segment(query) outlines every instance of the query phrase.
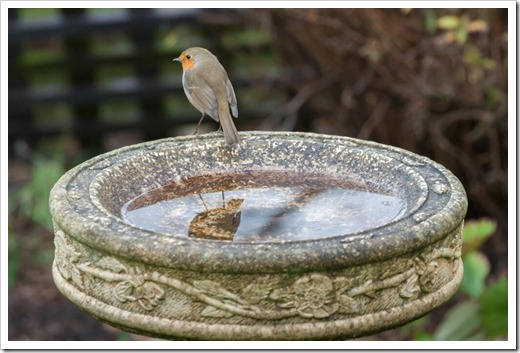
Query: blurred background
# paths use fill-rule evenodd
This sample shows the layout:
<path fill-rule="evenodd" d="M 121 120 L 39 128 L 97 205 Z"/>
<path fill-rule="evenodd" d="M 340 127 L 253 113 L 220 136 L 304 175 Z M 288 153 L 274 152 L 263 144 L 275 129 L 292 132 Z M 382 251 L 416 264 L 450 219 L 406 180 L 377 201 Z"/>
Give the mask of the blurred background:
<path fill-rule="evenodd" d="M 178 9 L 10 9 L 9 14 L 9 121 L 8 125 L 9 155 L 8 167 L 9 187 L 9 340 L 145 340 L 150 339 L 111 328 L 86 315 L 59 293 L 52 280 L 51 269 L 54 253 L 52 224 L 48 208 L 48 193 L 60 176 L 74 166 L 98 154 L 130 144 L 191 133 L 201 115 L 189 103 L 182 90 L 180 64 L 171 61 L 185 48 L 202 45 L 218 56 L 235 88 L 240 113 L 236 123 L 239 130 L 266 130 L 307 131 L 356 137 L 404 148 L 430 158 L 450 169 L 464 184 L 469 202 L 463 246 L 465 276 L 460 290 L 449 303 L 413 323 L 361 340 L 507 340 L 507 64 L 508 48 L 507 9 L 292 9 L 230 10 Z M 208 117 L 199 131 L 214 131 L 219 126 Z"/>

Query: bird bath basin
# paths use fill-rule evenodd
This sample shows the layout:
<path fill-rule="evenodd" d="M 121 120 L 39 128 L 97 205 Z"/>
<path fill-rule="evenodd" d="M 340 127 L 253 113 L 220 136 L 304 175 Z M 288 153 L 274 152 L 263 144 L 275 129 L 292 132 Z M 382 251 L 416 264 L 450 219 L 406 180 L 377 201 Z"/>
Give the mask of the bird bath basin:
<path fill-rule="evenodd" d="M 125 330 L 155 337 L 217 340 L 279 340 L 348 338 L 361 336 L 398 326 L 422 316 L 448 300 L 457 290 L 462 278 L 461 235 L 467 204 L 465 192 L 459 181 L 444 167 L 426 158 L 394 147 L 343 137 L 305 133 L 273 132 L 243 132 L 241 145 L 228 146 L 219 133 L 164 139 L 121 148 L 89 160 L 69 171 L 60 179 L 51 192 L 50 207 L 55 226 L 56 254 L 53 269 L 54 282 L 63 294 L 94 317 Z"/>

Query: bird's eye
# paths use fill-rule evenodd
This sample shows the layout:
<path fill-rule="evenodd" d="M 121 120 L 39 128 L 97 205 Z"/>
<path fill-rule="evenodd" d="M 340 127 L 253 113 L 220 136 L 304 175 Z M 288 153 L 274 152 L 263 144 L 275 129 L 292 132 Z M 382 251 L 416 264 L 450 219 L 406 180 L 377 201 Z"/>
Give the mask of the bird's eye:
<path fill-rule="evenodd" d="M 187 54 L 189 55 L 186 55 L 186 59 L 189 59 L 187 60 L 191 59 L 191 55 Z"/>

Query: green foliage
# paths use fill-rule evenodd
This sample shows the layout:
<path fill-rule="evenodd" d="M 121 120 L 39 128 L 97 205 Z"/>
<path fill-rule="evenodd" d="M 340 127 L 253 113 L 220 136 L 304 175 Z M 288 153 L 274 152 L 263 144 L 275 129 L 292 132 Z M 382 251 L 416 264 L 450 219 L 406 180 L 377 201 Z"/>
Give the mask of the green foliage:
<path fill-rule="evenodd" d="M 268 45 L 270 40 L 268 32 L 263 30 L 253 29 L 248 29 L 246 30 L 226 33 L 222 39 L 224 46 L 229 48 L 238 47 L 242 45 L 254 45 L 258 46 L 263 44 Z"/>
<path fill-rule="evenodd" d="M 502 338 L 507 337 L 507 278 L 501 278 L 497 281 L 486 285 L 486 278 L 490 271 L 489 262 L 483 253 L 478 250 L 482 245 L 496 230 L 496 222 L 488 219 L 466 222 L 463 234 L 463 250 L 464 276 L 460 290 L 471 298 L 458 304 L 449 310 L 434 335 L 434 340 L 481 340 Z"/>
<path fill-rule="evenodd" d="M 479 336 L 479 330 L 481 326 L 481 318 L 479 314 L 479 307 L 480 309 L 479 302 L 472 300 L 461 303 L 448 311 L 440 325 L 438 327 L 433 339 L 442 341 L 453 340 L 469 340 Z"/>
<path fill-rule="evenodd" d="M 475 251 L 463 256 L 464 270 L 464 276 L 461 285 L 460 290 L 467 294 L 473 298 L 478 298 L 484 290 L 485 286 L 485 280 L 490 270 L 490 266 L 486 257 L 481 253 Z"/>
<path fill-rule="evenodd" d="M 8 198 L 9 211 L 8 242 L 8 286 L 10 290 L 13 286 L 20 270 L 20 249 L 22 244 L 24 249 L 35 249 L 30 255 L 33 262 L 40 264 L 47 265 L 51 263 L 54 256 L 54 249 L 41 248 L 41 237 L 37 236 L 42 233 L 41 228 L 37 227 L 27 227 L 27 223 L 31 222 L 52 232 L 53 226 L 48 204 L 50 190 L 65 171 L 65 152 L 71 141 L 65 137 L 49 144 L 40 144 L 37 151 L 33 151 L 28 148 L 21 148 L 17 151 L 24 159 L 31 160 L 31 175 L 27 182 L 20 188 L 10 187 Z M 23 244 L 20 238 L 20 232 L 24 232 Z"/>
<path fill-rule="evenodd" d="M 130 336 L 131 335 L 127 332 L 125 331 L 121 331 L 118 333 L 117 340 L 122 341 L 128 341 Z"/>
<path fill-rule="evenodd" d="M 507 278 L 501 277 L 499 280 L 488 286 L 481 297 L 481 312 L 483 329 L 487 337 L 507 337 L 508 333 L 508 283 Z"/>
<path fill-rule="evenodd" d="M 469 35 L 473 33 L 483 33 L 488 31 L 488 18 L 478 18 L 472 19 L 466 14 L 461 15 L 455 14 L 442 14 L 442 10 L 438 9 L 423 9 L 424 17 L 425 27 L 428 32 L 437 36 L 437 41 L 442 44 L 447 45 L 455 44 L 459 45 L 462 51 L 462 61 L 464 65 L 461 75 L 465 75 L 467 81 L 474 84 L 479 84 L 483 86 L 487 108 L 491 110 L 495 109 L 498 104 L 502 103 L 506 100 L 507 94 L 500 88 L 496 86 L 496 79 L 492 78 L 485 80 L 491 73 L 496 72 L 497 64 L 495 60 L 490 57 L 487 57 L 480 47 L 471 42 Z"/>
<path fill-rule="evenodd" d="M 431 33 L 435 32 L 437 19 L 436 12 L 432 9 L 426 9 L 424 10 L 425 20 L 425 27 L 428 32 Z"/>
<path fill-rule="evenodd" d="M 489 86 L 485 88 L 485 94 L 486 98 L 487 106 L 489 110 L 495 109 L 497 105 L 505 102 L 507 98 L 507 94 L 502 90 L 497 87 Z"/>
<path fill-rule="evenodd" d="M 477 250 L 483 243 L 486 240 L 495 232 L 497 226 L 496 221 L 488 219 L 483 219 L 476 221 L 469 221 L 465 222 L 462 240 L 463 240 L 463 254 L 473 251 Z"/>
<path fill-rule="evenodd" d="M 478 47 L 474 46 L 468 46 L 464 53 L 463 58 L 463 62 L 468 65 L 476 67 L 487 70 L 491 70 L 495 68 L 496 63 L 492 59 L 484 57 L 481 51 Z"/>
<path fill-rule="evenodd" d="M 10 226 L 9 225 L 8 238 L 8 288 L 11 289 L 14 285 L 18 273 L 19 267 L 19 259 L 18 244 Z"/>
<path fill-rule="evenodd" d="M 460 25 L 460 19 L 458 16 L 452 15 L 446 15 L 448 16 L 444 16 L 437 19 L 436 24 L 439 29 L 449 30 L 453 30 L 457 29 Z"/>
<path fill-rule="evenodd" d="M 472 299 L 461 303 L 450 309 L 439 326 L 434 336 L 434 340 L 478 340 L 501 339 L 507 338 L 508 322 L 507 302 L 508 296 L 507 290 L 508 286 L 508 282 L 505 277 L 501 277 L 498 281 L 494 282 L 489 285 L 478 299 Z"/>
<path fill-rule="evenodd" d="M 415 340 L 435 340 L 439 341 L 466 340 L 484 340 L 507 339 L 508 321 L 508 281 L 504 276 L 493 282 L 486 281 L 490 271 L 490 265 L 488 259 L 479 249 L 482 245 L 496 230 L 496 221 L 488 219 L 466 222 L 463 234 L 463 249 L 464 277 L 459 291 L 468 297 L 448 310 L 434 333 L 429 333 L 426 328 L 430 316 L 426 316 L 401 328 L 400 332 L 403 337 L 410 337 Z"/>
<path fill-rule="evenodd" d="M 484 290 L 486 278 L 490 271 L 490 265 L 485 255 L 478 251 L 481 246 L 496 230 L 496 222 L 488 219 L 484 219 L 476 221 L 468 221 L 465 224 L 462 240 L 463 240 L 463 250 L 464 276 L 460 290 L 473 298 L 478 298 Z"/>
<path fill-rule="evenodd" d="M 39 250 L 32 254 L 32 259 L 34 263 L 44 265 L 49 265 L 53 263 L 54 257 L 55 252 L 53 248 L 48 250 Z"/>
<path fill-rule="evenodd" d="M 19 9 L 21 19 L 28 22 L 38 20 L 46 20 L 53 17 L 57 15 L 60 9 L 50 8 L 23 8 Z"/>
<path fill-rule="evenodd" d="M 486 73 L 494 70 L 496 65 L 495 61 L 493 59 L 485 57 L 484 55 L 478 47 L 471 45 L 467 45 L 464 50 L 463 57 L 463 63 L 466 65 L 468 74 L 468 80 L 475 83 L 481 80 L 485 77 Z"/>
<path fill-rule="evenodd" d="M 20 60 L 22 64 L 29 65 L 35 65 L 47 63 L 59 60 L 64 58 L 65 53 L 60 43 L 50 40 L 47 47 L 40 48 L 33 45 L 23 50 Z M 55 70 L 51 70 L 53 75 L 57 76 L 61 81 L 65 81 L 66 77 L 64 73 L 59 74 Z M 42 71 L 44 72 L 39 72 L 37 76 L 41 76 L 48 77 L 52 76 L 46 71 Z"/>
<path fill-rule="evenodd" d="M 19 245 L 14 232 L 12 223 L 8 221 L 8 289 L 11 289 L 14 285 L 20 267 L 19 262 L 20 257 L 19 252 Z M 12 214 L 17 205 L 14 199 L 9 194 L 8 201 L 8 208 L 9 214 Z"/>
<path fill-rule="evenodd" d="M 420 318 L 407 324 L 400 329 L 401 336 L 410 337 L 414 340 L 422 341 L 426 341 L 433 340 L 433 336 L 425 330 L 427 325 L 429 316 L 424 316 Z"/>
<path fill-rule="evenodd" d="M 435 25 L 436 29 L 443 30 L 444 34 L 443 38 L 445 43 L 449 44 L 455 42 L 460 45 L 466 44 L 469 33 L 478 32 L 483 32 L 487 30 L 487 22 L 481 19 L 470 20 L 470 18 L 466 15 L 459 16 L 457 15 L 445 15 L 437 18 L 427 11 L 426 16 L 426 28 L 431 32 L 433 32 L 432 27 L 432 22 L 435 18 Z"/>
<path fill-rule="evenodd" d="M 414 336 L 414 340 L 419 341 L 430 341 L 434 340 L 434 336 L 426 332 L 421 331 L 423 332 L 417 332 Z"/>
<path fill-rule="evenodd" d="M 23 216 L 52 231 L 53 227 L 48 205 L 49 195 L 50 190 L 65 171 L 65 150 L 63 141 L 56 145 L 50 155 L 46 155 L 42 153 L 36 153 L 33 159 L 31 180 L 18 191 L 15 197 L 20 208 L 20 211 Z"/>

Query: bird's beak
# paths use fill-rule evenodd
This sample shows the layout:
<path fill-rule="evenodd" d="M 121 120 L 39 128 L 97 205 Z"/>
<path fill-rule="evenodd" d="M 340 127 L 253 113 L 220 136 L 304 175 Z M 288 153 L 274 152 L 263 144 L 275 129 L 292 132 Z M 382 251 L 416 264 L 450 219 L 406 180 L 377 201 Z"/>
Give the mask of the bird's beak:
<path fill-rule="evenodd" d="M 179 61 L 180 62 L 181 61 L 180 58 L 175 58 L 171 61 Z"/>

